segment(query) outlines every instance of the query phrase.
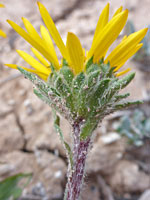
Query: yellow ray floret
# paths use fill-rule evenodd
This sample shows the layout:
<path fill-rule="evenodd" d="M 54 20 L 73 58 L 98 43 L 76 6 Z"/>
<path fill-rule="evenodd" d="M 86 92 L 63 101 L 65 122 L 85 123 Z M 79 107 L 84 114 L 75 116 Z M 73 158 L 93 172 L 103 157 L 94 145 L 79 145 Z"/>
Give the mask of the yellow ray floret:
<path fill-rule="evenodd" d="M 22 18 L 26 31 L 13 22 L 8 20 L 9 24 L 13 27 L 15 31 L 19 33 L 32 47 L 31 49 L 35 56 L 39 60 L 37 60 L 28 54 L 22 51 L 18 50 L 19 55 L 31 66 L 35 69 L 31 69 L 25 68 L 29 71 L 37 74 L 45 80 L 46 80 L 51 72 L 50 66 L 52 63 L 57 71 L 61 68 L 62 64 L 59 63 L 53 43 L 52 38 L 59 49 L 63 57 L 67 62 L 70 67 L 74 73 L 76 75 L 85 70 L 85 66 L 89 59 L 93 56 L 93 62 L 98 63 L 102 57 L 104 58 L 109 48 L 119 35 L 126 23 L 128 15 L 128 10 L 123 10 L 122 6 L 117 10 L 109 22 L 109 4 L 106 5 L 101 14 L 98 21 L 90 50 L 86 51 L 81 45 L 80 41 L 76 35 L 72 33 L 68 33 L 66 46 L 64 43 L 51 17 L 46 9 L 42 4 L 38 2 L 38 4 L 41 16 L 46 26 L 40 25 L 40 31 L 41 35 L 40 36 L 33 26 L 26 18 Z M 120 76 L 128 72 L 131 69 L 129 68 L 123 71 L 119 72 L 118 71 L 125 63 L 128 59 L 136 53 L 142 46 L 141 41 L 144 37 L 147 32 L 147 29 L 143 29 L 139 31 L 134 33 L 129 36 L 124 36 L 122 40 L 118 46 L 110 53 L 104 61 L 105 64 L 109 62 L 111 67 L 115 67 L 114 73 L 117 73 L 116 76 Z M 17 67 L 13 65 L 8 66 L 16 69 Z"/>
<path fill-rule="evenodd" d="M 103 10 L 100 16 L 95 30 L 95 34 L 94 34 L 92 46 L 93 46 L 99 33 L 105 26 L 108 22 L 109 16 L 109 2 Z"/>
<path fill-rule="evenodd" d="M 37 41 L 43 46 L 43 43 L 41 38 L 33 26 L 26 18 L 22 18 L 22 20 L 27 31 L 31 37 L 32 37 Z"/>
<path fill-rule="evenodd" d="M 131 55 L 133 50 L 134 52 L 134 49 L 137 45 L 143 38 L 146 35 L 147 29 L 146 27 L 145 29 L 143 29 L 137 32 L 132 34 L 128 37 L 123 39 L 121 43 L 111 52 L 105 61 L 106 64 L 109 60 L 111 66 L 115 66 L 125 58 L 126 54 L 130 54 L 131 52 Z"/>
<path fill-rule="evenodd" d="M 1 36 L 5 38 L 7 37 L 6 33 L 0 29 L 0 36 Z"/>
<path fill-rule="evenodd" d="M 68 53 L 66 48 L 58 31 L 53 21 L 46 8 L 39 2 L 38 3 L 39 9 L 43 20 L 51 35 L 56 44 L 60 51 L 63 57 L 67 60 L 68 56 Z"/>
<path fill-rule="evenodd" d="M 50 62 L 57 66 L 59 63 L 56 62 L 49 52 L 47 52 L 45 48 L 38 42 L 25 31 L 19 26 L 17 24 L 10 20 L 7 20 L 8 22 L 16 32 L 20 35 L 35 48 Z"/>
<path fill-rule="evenodd" d="M 51 55 L 49 56 L 53 58 L 52 60 L 55 60 L 55 64 L 56 62 L 59 66 L 57 57 L 55 51 L 55 50 L 53 46 L 52 41 L 50 41 L 51 39 L 48 33 L 48 32 L 44 26 L 41 29 L 42 39 L 39 35 L 33 26 L 26 18 L 22 18 L 24 24 L 26 29 L 30 36 L 34 38 L 35 41 L 36 39 L 36 42 L 40 44 L 45 50 L 45 51 L 49 52 L 47 53 Z M 42 41 L 44 40 L 45 42 Z M 50 47 L 49 45 L 50 43 Z"/>
<path fill-rule="evenodd" d="M 0 3 L 0 8 L 4 8 L 5 7 L 4 4 Z"/>
<path fill-rule="evenodd" d="M 75 74 L 77 74 L 81 72 L 83 70 L 84 66 L 84 58 L 83 49 L 79 40 L 75 34 L 69 32 L 67 38 L 67 48 L 70 58 L 71 63 L 70 63 L 73 70 Z"/>
<path fill-rule="evenodd" d="M 44 66 L 49 67 L 50 67 L 50 65 L 47 61 L 35 48 L 31 48 L 31 50 L 36 57 Z"/>
<path fill-rule="evenodd" d="M 127 68 L 127 69 L 116 74 L 117 78 L 118 77 L 125 74 L 131 70 L 131 68 Z"/>
<path fill-rule="evenodd" d="M 42 24 L 40 27 L 40 31 L 42 36 L 43 42 L 45 46 L 48 50 L 49 51 L 50 51 L 52 56 L 54 59 L 58 64 L 56 67 L 58 70 L 60 68 L 59 65 L 58 59 L 56 54 L 54 46 L 52 40 L 48 31 Z"/>
<path fill-rule="evenodd" d="M 27 63 L 38 71 L 45 74 L 49 75 L 51 71 L 49 67 L 49 69 L 45 67 L 45 66 L 40 63 L 35 59 L 31 56 L 25 52 L 20 50 L 17 50 L 17 52 Z"/>
<path fill-rule="evenodd" d="M 0 36 L 6 38 L 7 36 L 5 32 L 0 29 Z M 4 8 L 5 7 L 3 3 L 2 5 L 0 2 L 0 8 Z"/>
<path fill-rule="evenodd" d="M 27 68 L 22 66 L 18 66 L 20 67 L 27 71 L 37 74 L 39 77 L 46 81 L 48 77 L 46 74 L 41 73 L 38 71 L 34 69 Z M 7 66 L 14 69 L 17 69 L 18 65 L 14 64 L 4 64 Z"/>
<path fill-rule="evenodd" d="M 114 71 L 115 72 L 119 70 L 125 63 L 128 59 L 134 55 L 143 45 L 143 43 L 140 44 L 139 44 L 135 47 L 134 48 L 134 49 L 128 52 L 127 51 L 125 56 L 122 60 L 121 59 L 119 64 L 119 62 L 115 64 L 117 65 L 114 66 L 117 66 Z"/>
<path fill-rule="evenodd" d="M 113 42 L 115 41 L 125 24 L 127 20 L 128 14 L 128 10 L 125 10 L 114 17 L 110 20 L 102 30 L 103 31 L 100 31 L 95 41 L 95 43 L 94 45 L 90 50 L 88 55 L 90 58 L 93 54 L 94 55 L 94 59 L 95 63 L 97 61 L 104 56 L 104 54 L 108 49 Z"/>
<path fill-rule="evenodd" d="M 123 7 L 121 5 L 121 7 L 117 9 L 113 16 L 114 17 L 121 12 L 122 12 Z"/>

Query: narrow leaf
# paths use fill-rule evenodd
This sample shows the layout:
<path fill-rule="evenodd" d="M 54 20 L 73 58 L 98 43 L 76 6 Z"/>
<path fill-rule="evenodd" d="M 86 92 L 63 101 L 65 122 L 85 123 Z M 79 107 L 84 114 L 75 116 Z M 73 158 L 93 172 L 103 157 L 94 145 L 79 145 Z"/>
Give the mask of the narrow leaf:
<path fill-rule="evenodd" d="M 19 173 L 21 174 L 16 174 L 18 175 L 11 176 L 0 182 L 0 200 L 8 200 L 11 196 L 15 200 L 21 196 L 23 190 L 27 185 L 30 181 L 32 176 L 32 174 L 25 174 Z M 19 184 L 21 180 L 26 180 L 22 186 L 20 185 Z"/>
<path fill-rule="evenodd" d="M 54 126 L 56 131 L 59 135 L 61 141 L 64 147 L 67 152 L 68 158 L 72 169 L 73 165 L 73 154 L 69 145 L 64 139 L 63 133 L 62 132 L 60 128 L 60 119 L 58 115 L 57 115 L 55 110 L 53 110 L 54 122 Z"/>

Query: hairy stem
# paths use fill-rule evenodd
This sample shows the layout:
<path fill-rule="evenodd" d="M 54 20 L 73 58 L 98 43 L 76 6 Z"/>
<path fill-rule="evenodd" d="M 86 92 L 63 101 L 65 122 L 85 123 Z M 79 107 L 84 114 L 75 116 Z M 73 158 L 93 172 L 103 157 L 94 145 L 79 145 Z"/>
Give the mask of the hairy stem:
<path fill-rule="evenodd" d="M 66 188 L 65 200 L 79 200 L 81 189 L 83 183 L 84 175 L 85 163 L 88 151 L 88 148 L 90 144 L 90 138 L 86 139 L 88 140 L 81 141 L 80 138 L 80 124 L 76 123 L 75 125 L 74 123 L 74 130 L 73 134 L 74 140 L 73 157 L 73 164 L 74 162 L 73 168 L 68 174 L 68 182 Z"/>

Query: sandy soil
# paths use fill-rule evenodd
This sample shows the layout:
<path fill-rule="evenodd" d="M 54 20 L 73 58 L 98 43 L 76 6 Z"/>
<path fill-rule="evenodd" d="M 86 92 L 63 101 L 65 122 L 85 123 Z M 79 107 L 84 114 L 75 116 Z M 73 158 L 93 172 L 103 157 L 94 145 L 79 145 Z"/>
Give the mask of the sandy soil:
<path fill-rule="evenodd" d="M 53 120 L 51 112 L 48 106 L 41 102 L 32 92 L 32 84 L 21 76 L 19 72 L 5 67 L 3 63 L 9 63 L 28 66 L 18 55 L 15 50 L 20 49 L 30 53 L 30 46 L 16 33 L 12 29 L 4 20 L 10 19 L 23 26 L 21 17 L 25 17 L 32 22 L 35 28 L 39 31 L 40 24 L 43 23 L 38 10 L 37 4 L 35 0 L 8 0 L 6 1 L 0 1 L 7 7 L 1 9 L 0 26 L 8 35 L 7 39 L 0 38 L 0 129 L 0 161 L 5 163 L 0 165 L 0 180 L 10 175 L 20 172 L 33 172 L 34 174 L 32 182 L 24 192 L 24 197 L 28 200 L 35 198 L 43 200 L 62 200 L 66 178 L 67 164 L 64 151 L 53 128 Z M 83 190 L 82 195 L 82 200 L 136 200 L 140 198 L 140 195 L 150 187 L 149 171 L 140 168 L 139 161 L 143 160 L 143 156 L 136 160 L 136 156 L 135 151 L 144 156 L 146 150 L 142 148 L 132 150 L 130 153 L 126 152 L 127 147 L 126 142 L 122 139 L 114 141 L 109 144 L 102 143 L 101 135 L 107 132 L 106 126 L 109 126 L 109 120 L 105 120 L 101 128 L 97 130 L 97 135 L 95 144 L 88 159 L 86 183 Z M 100 13 L 108 1 L 104 0 L 40 0 L 46 6 L 54 20 L 65 42 L 68 31 L 72 31 L 78 35 L 83 45 L 86 49 L 90 48 L 91 43 L 97 21 Z M 110 15 L 121 5 L 130 10 L 129 19 L 133 21 L 137 30 L 146 27 L 150 22 L 150 0 L 113 0 L 109 1 L 111 6 Z M 147 97 L 147 91 L 150 90 L 150 74 L 140 71 L 137 63 L 131 61 L 126 64 L 133 68 L 136 73 L 136 78 L 127 90 L 132 93 L 130 99 L 142 99 Z M 67 140 L 70 141 L 69 131 L 70 132 L 68 123 L 62 119 L 62 128 L 65 133 Z M 146 199 L 140 199 L 141 200 L 149 200 L 150 196 Z"/>

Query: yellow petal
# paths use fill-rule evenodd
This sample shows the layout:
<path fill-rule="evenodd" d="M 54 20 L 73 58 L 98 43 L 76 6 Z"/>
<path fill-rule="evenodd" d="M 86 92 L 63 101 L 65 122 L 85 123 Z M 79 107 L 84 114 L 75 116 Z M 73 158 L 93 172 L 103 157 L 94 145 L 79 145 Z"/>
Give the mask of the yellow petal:
<path fill-rule="evenodd" d="M 130 35 L 129 37 L 123 39 L 121 43 L 111 52 L 105 61 L 106 64 L 109 60 L 111 66 L 115 66 L 117 64 L 115 63 L 121 62 L 122 59 L 124 59 L 125 55 L 129 53 L 128 52 L 132 51 L 132 48 L 134 51 L 134 47 L 143 39 L 146 34 L 148 29 L 146 28 L 144 29 L 143 29 Z"/>
<path fill-rule="evenodd" d="M 76 74 L 80 73 L 83 69 L 84 65 L 84 58 L 83 49 L 81 45 L 80 41 L 76 35 L 72 33 L 69 32 L 67 38 L 67 47 L 69 54 L 71 62 L 71 66 L 75 74 Z"/>
<path fill-rule="evenodd" d="M 89 58 L 93 56 L 94 54 L 94 62 L 98 61 L 101 57 L 102 58 L 110 46 L 116 39 L 124 26 L 127 20 L 128 14 L 128 10 L 125 10 L 116 16 L 111 19 L 106 25 L 103 29 L 103 30 L 99 32 L 99 34 L 96 39 L 95 44 L 95 46 L 91 48 L 89 53 L 88 56 Z"/>
<path fill-rule="evenodd" d="M 36 72 L 32 72 L 38 75 L 39 77 L 45 81 L 47 81 L 48 77 L 48 75 L 43 74 L 39 72 L 35 71 Z"/>
<path fill-rule="evenodd" d="M 95 41 L 99 33 L 105 26 L 108 22 L 109 14 L 109 3 L 108 3 L 103 10 L 99 18 L 96 28 L 95 33 L 93 39 L 93 44 L 92 45 L 96 44 L 95 43 Z"/>
<path fill-rule="evenodd" d="M 26 18 L 22 18 L 24 25 L 26 29 L 30 36 L 32 36 L 32 37 L 43 45 L 42 43 L 42 39 L 41 38 L 33 26 Z"/>
<path fill-rule="evenodd" d="M 17 50 L 17 52 L 27 63 L 38 71 L 47 75 L 49 75 L 51 71 L 51 70 L 47 68 L 43 65 L 40 63 L 35 59 L 31 56 L 25 52 L 20 50 Z"/>
<path fill-rule="evenodd" d="M 116 77 L 120 76 L 125 74 L 131 70 L 131 68 L 127 68 L 127 69 L 116 74 Z"/>
<path fill-rule="evenodd" d="M 83 50 L 84 62 L 86 61 L 86 51 L 84 47 Z"/>
<path fill-rule="evenodd" d="M 32 37 L 46 49 L 46 51 L 48 51 L 51 55 L 55 61 L 56 64 L 57 62 L 57 66 L 56 67 L 60 66 L 59 65 L 59 63 L 56 55 L 55 50 L 53 45 L 49 34 L 47 30 L 44 26 L 41 26 L 41 30 L 42 38 L 39 35 L 33 26 L 26 18 L 22 18 L 25 26 L 27 30 L 31 37 Z M 49 49 L 50 51 L 47 50 Z M 43 38 L 43 40 L 41 39 Z M 44 42 L 42 41 L 44 40 Z"/>
<path fill-rule="evenodd" d="M 23 69 L 32 73 L 36 74 L 42 79 L 46 81 L 47 81 L 49 75 L 47 74 L 42 73 L 36 70 L 27 68 L 26 67 L 22 67 Z"/>
<path fill-rule="evenodd" d="M 17 65 L 15 64 L 6 64 L 4 65 L 14 69 L 17 69 Z"/>
<path fill-rule="evenodd" d="M 7 37 L 6 33 L 0 29 L 0 36 L 1 36 L 5 38 Z"/>
<path fill-rule="evenodd" d="M 86 56 L 85 53 L 85 48 L 81 48 L 83 49 L 83 55 Z"/>
<path fill-rule="evenodd" d="M 121 7 L 117 9 L 113 16 L 114 17 L 121 12 L 122 12 L 123 7 L 121 5 Z"/>
<path fill-rule="evenodd" d="M 17 69 L 18 65 L 14 64 L 6 64 L 4 65 L 14 69 Z M 19 67 L 20 67 L 26 70 L 27 71 L 31 72 L 35 72 L 36 70 L 24 67 L 19 65 Z"/>
<path fill-rule="evenodd" d="M 59 65 L 59 64 L 55 51 L 54 47 L 48 51 L 49 47 L 49 42 L 50 38 L 49 40 L 50 37 L 47 30 L 44 29 L 46 29 L 43 25 L 42 29 L 41 27 L 42 31 L 41 33 L 44 38 L 44 43 L 42 39 L 37 32 L 33 26 L 26 18 L 22 18 L 24 24 L 26 29 L 30 36 L 34 38 L 37 42 L 38 43 L 40 43 L 41 47 L 42 45 L 44 49 L 50 54 L 51 54 L 51 55 L 55 61 L 55 64 L 56 62 L 58 66 L 55 67 L 58 67 Z M 53 44 L 52 45 L 52 40 L 50 46 L 51 48 Z"/>
<path fill-rule="evenodd" d="M 45 59 L 35 48 L 31 48 L 31 50 L 33 53 L 37 58 L 44 66 L 49 67 L 50 65 Z"/>
<path fill-rule="evenodd" d="M 21 66 L 18 67 L 20 67 L 27 71 L 37 74 L 39 77 L 46 81 L 48 77 L 48 76 L 44 74 L 39 72 L 39 71 L 32 69 Z M 14 64 L 4 64 L 7 66 L 14 69 L 17 69 L 18 65 Z"/>
<path fill-rule="evenodd" d="M 54 64 L 54 66 L 57 66 L 58 63 L 56 63 L 52 56 L 51 55 L 51 54 L 46 51 L 44 47 L 40 44 L 32 37 L 27 33 L 23 30 L 25 29 L 23 29 L 15 23 L 13 21 L 7 20 L 8 22 L 16 32 L 20 35 L 28 42 L 40 52 L 48 61 Z"/>
<path fill-rule="evenodd" d="M 46 48 L 50 51 L 52 56 L 57 64 L 57 69 L 59 69 L 59 63 L 55 50 L 52 40 L 48 31 L 42 24 L 40 27 L 40 29 L 41 33 L 43 41 L 44 41 Z"/>
<path fill-rule="evenodd" d="M 0 2 L 0 8 L 4 8 L 5 7 L 3 3 L 2 5 Z"/>
<path fill-rule="evenodd" d="M 139 44 L 135 47 L 133 48 L 135 49 L 130 50 L 124 57 L 120 62 L 121 63 L 116 63 L 115 66 L 117 66 L 114 71 L 115 72 L 119 70 L 125 63 L 128 59 L 134 55 L 143 45 L 143 43 L 140 44 Z"/>
<path fill-rule="evenodd" d="M 43 20 L 51 35 L 56 44 L 60 51 L 63 57 L 67 60 L 68 58 L 68 53 L 66 48 L 58 31 L 53 21 L 46 8 L 39 2 L 38 3 L 39 9 Z"/>

